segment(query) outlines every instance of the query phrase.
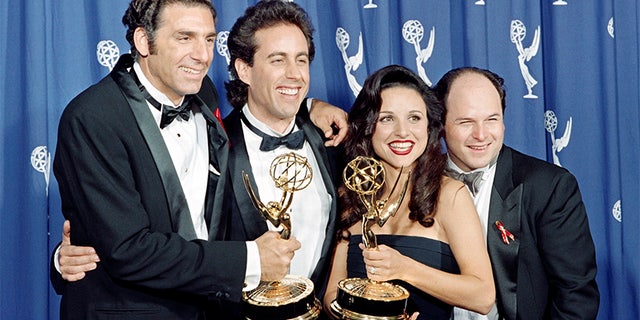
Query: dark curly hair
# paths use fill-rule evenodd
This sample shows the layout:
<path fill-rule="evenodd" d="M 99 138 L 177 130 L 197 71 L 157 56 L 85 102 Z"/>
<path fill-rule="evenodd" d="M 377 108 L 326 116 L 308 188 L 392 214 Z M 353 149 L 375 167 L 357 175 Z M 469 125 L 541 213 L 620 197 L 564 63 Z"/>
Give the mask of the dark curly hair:
<path fill-rule="evenodd" d="M 138 27 L 142 27 L 146 31 L 149 43 L 150 52 L 155 54 L 155 46 L 156 32 L 160 27 L 160 15 L 163 9 L 172 4 L 182 4 L 188 6 L 202 6 L 209 9 L 215 22 L 217 17 L 216 11 L 210 0 L 132 0 L 122 19 L 122 23 L 127 27 L 126 38 L 130 45 L 132 57 L 137 61 L 139 54 L 135 46 L 133 37 L 135 31 Z"/>
<path fill-rule="evenodd" d="M 409 205 L 410 212 L 409 218 L 414 221 L 418 221 L 423 227 L 432 227 L 442 180 L 446 166 L 446 157 L 441 147 L 440 140 L 442 136 L 443 126 L 441 119 L 443 112 L 443 108 L 432 91 L 419 76 L 407 68 L 399 65 L 390 65 L 375 72 L 368 77 L 349 112 L 349 131 L 345 143 L 345 159 L 349 160 L 359 156 L 366 156 L 378 159 L 373 148 L 372 140 L 382 103 L 381 94 L 384 89 L 396 87 L 403 87 L 412 89 L 419 93 L 427 107 L 428 129 L 428 140 L 425 152 L 419 157 L 411 175 L 411 185 Z M 366 210 L 360 201 L 356 193 L 349 191 L 344 185 L 339 188 L 339 197 L 342 208 L 338 231 L 338 238 L 346 238 L 350 235 L 347 230 L 361 219 Z"/>
<path fill-rule="evenodd" d="M 255 5 L 246 9 L 244 15 L 236 20 L 229 33 L 227 44 L 230 56 L 229 71 L 232 79 L 224 84 L 227 91 L 227 98 L 230 104 L 235 108 L 242 108 L 247 101 L 248 93 L 248 85 L 240 80 L 235 69 L 235 61 L 238 59 L 242 60 L 250 66 L 253 66 L 254 60 L 254 55 L 257 49 L 257 45 L 255 39 L 255 34 L 258 30 L 282 24 L 291 24 L 297 26 L 305 36 L 308 45 L 309 61 L 311 62 L 315 55 L 315 47 L 313 41 L 313 34 L 314 30 L 310 19 L 307 13 L 296 3 L 279 0 L 262 0 Z"/>

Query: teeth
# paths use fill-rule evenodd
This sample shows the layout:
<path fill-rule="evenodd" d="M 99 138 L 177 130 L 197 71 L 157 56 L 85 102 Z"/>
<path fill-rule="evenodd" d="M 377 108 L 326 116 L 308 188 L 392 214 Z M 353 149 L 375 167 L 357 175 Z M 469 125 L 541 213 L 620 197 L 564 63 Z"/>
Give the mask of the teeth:
<path fill-rule="evenodd" d="M 282 94 L 289 95 L 293 95 L 297 94 L 299 90 L 295 88 L 278 88 L 277 91 Z"/>
<path fill-rule="evenodd" d="M 185 67 L 180 67 L 180 70 L 184 71 L 188 73 L 194 74 L 198 74 L 201 73 L 197 70 Z"/>
<path fill-rule="evenodd" d="M 398 142 L 396 143 L 392 143 L 389 145 L 393 148 L 400 149 L 404 149 L 412 147 L 413 144 L 410 142 L 401 142 L 403 143 Z"/>

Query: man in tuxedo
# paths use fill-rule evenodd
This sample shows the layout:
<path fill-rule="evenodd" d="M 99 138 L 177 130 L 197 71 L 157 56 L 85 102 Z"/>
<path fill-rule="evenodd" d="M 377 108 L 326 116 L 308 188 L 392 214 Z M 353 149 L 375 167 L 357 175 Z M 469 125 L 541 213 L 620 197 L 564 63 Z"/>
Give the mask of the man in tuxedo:
<path fill-rule="evenodd" d="M 309 120 L 307 102 L 304 98 L 309 90 L 309 66 L 314 57 L 315 49 L 312 36 L 313 28 L 305 11 L 296 3 L 276 0 L 272 1 L 262 1 L 247 9 L 230 30 L 227 44 L 230 54 L 230 72 L 233 79 L 226 84 L 228 98 L 234 109 L 223 121 L 232 146 L 230 153 L 229 165 L 235 204 L 232 210 L 230 228 L 230 240 L 253 240 L 268 230 L 277 230 L 271 223 L 267 223 L 254 206 L 245 187 L 242 174 L 246 173 L 261 203 L 282 199 L 282 190 L 278 189 L 270 176 L 270 164 L 277 156 L 293 152 L 306 158 L 312 169 L 312 178 L 309 186 L 294 193 L 290 209 L 292 233 L 302 244 L 292 261 L 290 273 L 310 278 L 314 282 L 317 297 L 321 297 L 327 280 L 336 219 L 337 206 L 336 185 L 339 181 L 340 151 L 335 147 L 325 147 L 322 133 Z M 278 138 L 282 144 L 270 144 Z"/>
<path fill-rule="evenodd" d="M 246 282 L 248 249 L 259 252 L 259 280 L 278 280 L 287 274 L 294 251 L 301 247 L 295 236 L 284 242 L 276 232 L 266 232 L 253 241 L 220 241 L 227 235 L 227 208 L 230 195 L 228 165 L 229 141 L 211 107 L 217 105 L 214 87 L 206 75 L 213 57 L 216 13 L 209 0 L 182 0 L 172 1 L 132 0 L 123 18 L 132 54 L 123 55 L 109 75 L 74 98 L 65 109 L 60 121 L 54 172 L 59 183 L 63 213 L 74 231 L 73 242 L 81 246 L 92 246 L 100 254 L 100 264 L 81 281 L 65 283 L 58 287 L 62 294 L 61 319 L 201 319 L 205 317 L 205 306 L 212 302 L 239 301 Z"/>
<path fill-rule="evenodd" d="M 595 250 L 588 223 L 586 212 L 575 177 L 565 169 L 521 153 L 503 144 L 504 128 L 505 91 L 502 78 L 490 71 L 471 67 L 453 69 L 445 74 L 435 87 L 436 93 L 445 106 L 445 138 L 452 175 L 467 181 L 482 224 L 491 261 L 497 292 L 496 306 L 486 317 L 460 309 L 455 310 L 454 319 L 596 319 L 600 295 L 595 281 L 596 271 Z"/>

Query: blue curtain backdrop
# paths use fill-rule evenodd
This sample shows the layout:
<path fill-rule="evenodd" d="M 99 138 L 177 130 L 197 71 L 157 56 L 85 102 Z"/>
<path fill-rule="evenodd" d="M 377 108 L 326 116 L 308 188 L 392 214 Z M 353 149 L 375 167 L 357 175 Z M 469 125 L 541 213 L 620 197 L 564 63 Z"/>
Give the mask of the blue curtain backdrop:
<path fill-rule="evenodd" d="M 368 74 L 388 64 L 402 64 L 419 73 L 427 82 L 434 83 L 451 67 L 472 65 L 490 69 L 505 77 L 508 94 L 506 116 L 506 143 L 529 154 L 567 168 L 576 175 L 583 193 L 596 246 L 601 300 L 599 319 L 640 319 L 640 211 L 638 182 L 640 178 L 640 99 L 639 76 L 640 12 L 637 0 L 528 0 L 518 1 L 496 0 L 295 0 L 308 11 L 315 25 L 316 58 L 312 65 L 311 95 L 348 109 Z M 63 108 L 76 94 L 108 73 L 119 55 L 129 51 L 121 19 L 129 0 L 0 0 L 0 181 L 0 319 L 57 319 L 59 298 L 51 289 L 48 279 L 49 255 L 60 239 L 62 220 L 57 184 L 49 168 L 56 146 L 57 124 Z M 227 71 L 226 33 L 245 8 L 257 1 L 213 1 L 219 13 L 217 27 L 220 34 L 210 74 L 223 98 Z M 231 109 L 224 101 L 221 107 L 224 116 Z"/>

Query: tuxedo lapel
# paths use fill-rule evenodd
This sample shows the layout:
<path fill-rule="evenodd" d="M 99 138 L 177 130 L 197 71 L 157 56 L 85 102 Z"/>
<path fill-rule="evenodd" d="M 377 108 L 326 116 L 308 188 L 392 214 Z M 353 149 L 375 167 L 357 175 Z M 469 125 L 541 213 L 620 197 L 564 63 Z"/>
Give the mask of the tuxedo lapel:
<path fill-rule="evenodd" d="M 328 270 L 323 270 L 323 266 L 327 265 L 325 261 L 331 251 L 333 239 L 335 232 L 335 223 L 337 208 L 337 200 L 336 189 L 333 177 L 335 171 L 327 166 L 331 163 L 324 146 L 324 142 L 322 137 L 314 125 L 309 121 L 304 121 L 299 114 L 296 118 L 296 123 L 300 129 L 305 132 L 305 136 L 312 149 L 321 173 L 326 190 L 331 196 L 331 210 L 329 217 L 320 259 L 316 268 L 312 274 L 311 279 L 318 284 L 318 279 L 323 276 L 323 272 L 328 272 Z M 300 108 L 307 108 L 304 105 Z"/>
<path fill-rule="evenodd" d="M 326 188 L 334 200 L 336 199 L 335 188 L 332 177 L 333 173 L 326 165 L 330 163 L 324 146 L 324 142 L 317 130 L 309 121 L 304 121 L 298 116 L 296 119 L 296 123 L 300 129 L 305 132 L 305 136 L 312 149 L 320 170 Z"/>
<path fill-rule="evenodd" d="M 223 127 L 208 105 L 199 97 L 200 93 L 193 100 L 199 105 L 201 112 L 207 123 L 208 140 L 209 162 L 207 193 L 205 201 L 205 219 L 207 222 L 210 241 L 217 240 L 223 240 L 226 234 L 226 208 L 224 205 L 225 197 L 227 196 L 226 187 L 228 176 L 226 168 L 228 168 L 229 148 L 228 139 Z M 203 88 L 203 90 L 215 90 L 215 88 Z M 217 104 L 217 99 L 211 102 Z"/>
<path fill-rule="evenodd" d="M 497 163 L 495 176 L 491 195 L 488 221 L 487 240 L 488 251 L 492 263 L 498 298 L 502 307 L 500 311 L 506 318 L 515 319 L 517 311 L 517 302 L 515 298 L 517 291 L 518 257 L 520 243 L 523 185 L 513 186 L 512 174 L 511 150 L 504 146 L 500 154 Z M 497 221 L 501 222 L 506 230 L 514 235 L 515 240 L 508 239 L 508 243 L 504 242 L 502 233 L 496 226 Z"/>
<path fill-rule="evenodd" d="M 231 149 L 229 159 L 229 168 L 231 175 L 234 195 L 244 227 L 248 239 L 254 239 L 258 237 L 268 230 L 266 222 L 254 206 L 252 201 L 245 187 L 242 174 L 243 172 L 247 174 L 252 187 L 257 196 L 259 191 L 256 185 L 254 177 L 246 148 L 239 112 L 235 110 L 225 119 L 225 126 L 231 142 Z"/>
<path fill-rule="evenodd" d="M 181 236 L 188 241 L 197 238 L 191 219 L 186 199 L 169 153 L 164 142 L 164 140 L 144 98 L 135 82 L 127 70 L 134 65 L 131 56 L 123 56 L 118 63 L 111 74 L 115 82 L 119 83 L 127 100 L 142 134 L 153 157 L 154 161 L 162 180 L 163 186 L 168 203 L 172 227 Z"/>

